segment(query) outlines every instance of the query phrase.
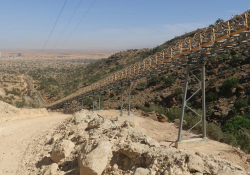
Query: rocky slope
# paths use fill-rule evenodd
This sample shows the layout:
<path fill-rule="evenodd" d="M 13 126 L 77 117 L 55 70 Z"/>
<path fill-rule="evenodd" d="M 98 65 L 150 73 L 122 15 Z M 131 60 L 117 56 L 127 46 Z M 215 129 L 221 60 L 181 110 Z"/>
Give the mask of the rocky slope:
<path fill-rule="evenodd" d="M 53 175 L 60 174 L 102 175 L 107 174 L 121 175 L 125 174 L 146 175 L 189 175 L 193 174 L 198 175 L 206 174 L 217 175 L 243 175 L 250 174 L 244 168 L 219 158 L 199 152 L 184 150 L 179 150 L 172 147 L 160 145 L 157 141 L 151 138 L 136 128 L 133 122 L 125 121 L 120 125 L 114 120 L 105 118 L 95 113 L 87 111 L 81 111 L 60 125 L 53 134 L 46 137 L 47 143 L 42 149 L 35 168 L 34 165 L 31 169 L 34 173 L 39 174 Z M 29 164 L 23 165 L 29 167 L 33 164 L 34 160 L 31 160 Z M 47 150 L 50 154 L 44 154 Z"/>

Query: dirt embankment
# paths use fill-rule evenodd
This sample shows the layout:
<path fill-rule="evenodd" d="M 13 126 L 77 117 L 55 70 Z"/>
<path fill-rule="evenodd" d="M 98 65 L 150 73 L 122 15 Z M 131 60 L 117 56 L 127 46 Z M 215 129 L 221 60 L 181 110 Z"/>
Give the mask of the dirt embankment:
<path fill-rule="evenodd" d="M 32 109 L 20 108 L 20 109 L 8 104 L 1 101 L 0 102 L 0 112 L 1 110 L 0 117 L 0 123 L 12 120 L 26 119 L 31 118 L 37 118 L 39 116 L 47 116 L 49 115 L 47 110 L 44 108 L 36 109 Z"/>

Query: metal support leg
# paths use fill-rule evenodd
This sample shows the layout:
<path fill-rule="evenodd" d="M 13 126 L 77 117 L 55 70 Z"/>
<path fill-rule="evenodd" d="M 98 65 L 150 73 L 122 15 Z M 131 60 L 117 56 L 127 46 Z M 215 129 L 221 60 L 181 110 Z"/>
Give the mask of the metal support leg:
<path fill-rule="evenodd" d="M 121 115 L 120 116 L 124 115 L 123 114 L 123 86 L 121 86 Z"/>
<path fill-rule="evenodd" d="M 179 127 L 178 140 L 176 141 L 180 142 L 182 138 L 181 139 L 181 135 L 183 124 L 183 119 L 185 114 L 186 100 L 187 94 L 188 82 L 190 69 L 190 65 L 187 65 L 186 78 L 185 76 L 184 90 L 183 88 L 184 92 L 183 96 L 182 107 L 180 121 Z"/>
<path fill-rule="evenodd" d="M 93 110 L 94 112 L 95 104 L 94 106 L 95 100 L 95 95 L 93 93 L 93 100 L 92 98 L 93 102 Z"/>
<path fill-rule="evenodd" d="M 206 138 L 206 109 L 205 94 L 205 62 L 203 59 L 203 64 L 201 65 L 202 67 L 202 134 L 203 138 Z"/>
<path fill-rule="evenodd" d="M 99 112 L 101 108 L 101 103 L 100 105 L 101 101 L 101 95 L 99 93 Z"/>
<path fill-rule="evenodd" d="M 131 103 L 131 83 L 129 83 L 129 91 L 128 102 L 129 100 L 128 105 L 128 116 L 130 116 L 130 111 L 131 105 L 130 107 Z"/>

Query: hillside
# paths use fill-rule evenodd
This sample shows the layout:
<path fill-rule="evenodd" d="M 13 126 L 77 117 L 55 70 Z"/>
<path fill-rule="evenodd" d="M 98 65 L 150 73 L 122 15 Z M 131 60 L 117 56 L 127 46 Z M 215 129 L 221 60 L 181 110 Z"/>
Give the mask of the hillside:
<path fill-rule="evenodd" d="M 33 79 L 33 83 L 43 96 L 45 100 L 50 102 L 61 98 L 83 87 L 93 83 L 107 76 L 111 73 L 113 73 L 126 67 L 132 64 L 163 50 L 167 48 L 172 44 L 180 41 L 187 37 L 192 37 L 198 30 L 185 34 L 168 41 L 161 45 L 151 49 L 146 48 L 144 49 L 133 49 L 116 53 L 107 58 L 104 58 L 93 62 L 85 66 L 79 66 L 71 67 L 71 69 L 57 68 L 59 69 L 48 69 L 44 70 L 38 69 L 30 71 L 29 74 Z"/>
<path fill-rule="evenodd" d="M 248 47 L 241 43 L 238 48 L 208 58 L 206 64 L 206 92 L 208 128 L 208 136 L 213 139 L 233 145 L 238 146 L 246 152 L 250 152 L 250 115 L 249 100 L 250 88 L 249 84 L 250 76 L 249 68 L 250 58 Z M 110 56 L 109 58 L 100 60 L 82 67 L 75 68 L 56 78 L 48 74 L 42 79 L 51 83 L 50 86 L 59 91 L 61 95 L 51 95 L 49 91 L 43 86 L 43 82 L 39 82 L 39 79 L 33 79 L 37 83 L 37 87 L 46 99 L 52 101 L 62 97 L 62 94 L 66 95 L 71 93 L 82 87 L 95 82 L 104 77 L 129 65 L 145 58 L 167 48 L 171 44 L 175 43 L 189 36 L 193 36 L 197 31 L 194 31 L 175 38 L 163 44 L 152 49 L 137 49 L 120 52 Z M 155 77 L 141 79 L 139 82 L 133 82 L 132 89 L 132 107 L 144 111 L 143 115 L 148 116 L 148 112 L 156 111 L 157 113 L 164 114 L 170 122 L 180 117 L 180 111 L 182 96 L 182 88 L 185 77 L 185 66 L 181 66 L 175 69 L 168 70 L 166 74 L 154 76 Z M 107 91 L 102 94 L 102 109 L 120 109 L 120 89 L 112 89 L 111 91 Z M 201 109 L 201 98 L 199 93 L 189 100 L 189 105 L 198 111 Z M 192 77 L 189 84 L 188 97 L 197 90 L 199 83 Z M 186 115 L 187 127 L 191 127 L 198 119 L 189 110 Z M 89 97 L 84 100 L 85 107 L 92 109 L 92 101 Z M 202 77 L 198 68 L 192 71 L 197 78 Z M 39 72 L 33 71 L 30 75 L 39 75 Z M 126 87 L 124 98 L 127 99 L 127 89 Z M 195 131 L 201 130 L 199 124 Z M 124 106 L 128 106 L 126 100 Z M 62 85 L 59 85 L 58 80 Z"/>

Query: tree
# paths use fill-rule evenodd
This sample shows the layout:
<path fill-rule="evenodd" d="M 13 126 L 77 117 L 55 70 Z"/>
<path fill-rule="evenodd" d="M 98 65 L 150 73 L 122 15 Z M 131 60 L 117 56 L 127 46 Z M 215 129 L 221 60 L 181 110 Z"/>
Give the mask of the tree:
<path fill-rule="evenodd" d="M 220 18 L 219 18 L 215 21 L 215 25 L 220 24 L 218 23 L 224 22 L 224 20 Z"/>

